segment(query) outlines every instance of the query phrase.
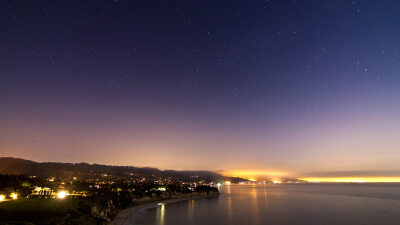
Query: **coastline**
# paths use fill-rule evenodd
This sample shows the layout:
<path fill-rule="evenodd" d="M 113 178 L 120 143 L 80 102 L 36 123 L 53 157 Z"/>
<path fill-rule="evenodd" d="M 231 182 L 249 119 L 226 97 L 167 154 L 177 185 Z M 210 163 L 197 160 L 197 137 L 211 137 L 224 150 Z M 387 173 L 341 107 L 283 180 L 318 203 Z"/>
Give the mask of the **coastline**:
<path fill-rule="evenodd" d="M 189 200 L 203 198 L 207 198 L 216 197 L 220 195 L 219 193 L 215 193 L 217 194 L 212 194 L 205 196 L 194 196 L 179 198 L 168 199 L 164 200 L 151 202 L 149 203 L 141 204 L 129 207 L 120 211 L 117 215 L 109 224 L 110 225 L 124 225 L 128 218 L 133 214 L 138 211 L 142 209 L 155 207 L 160 203 L 167 204 L 172 203 Z"/>

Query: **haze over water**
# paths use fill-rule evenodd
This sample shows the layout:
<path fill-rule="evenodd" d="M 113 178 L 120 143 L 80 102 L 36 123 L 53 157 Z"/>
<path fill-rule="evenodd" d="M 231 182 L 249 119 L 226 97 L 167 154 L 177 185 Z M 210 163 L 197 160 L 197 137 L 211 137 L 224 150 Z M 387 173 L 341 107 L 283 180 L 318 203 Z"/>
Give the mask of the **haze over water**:
<path fill-rule="evenodd" d="M 240 225 L 244 224 L 253 225 L 331 225 L 387 225 L 400 224 L 400 184 L 278 184 L 280 185 L 238 185 L 224 186 L 220 187 L 221 197 L 202 199 L 197 199 L 161 205 L 155 207 L 140 210 L 129 218 L 125 225 L 138 224 L 136 225 L 174 225 L 178 224 L 199 225 L 212 224 L 227 225 L 235 224 Z"/>

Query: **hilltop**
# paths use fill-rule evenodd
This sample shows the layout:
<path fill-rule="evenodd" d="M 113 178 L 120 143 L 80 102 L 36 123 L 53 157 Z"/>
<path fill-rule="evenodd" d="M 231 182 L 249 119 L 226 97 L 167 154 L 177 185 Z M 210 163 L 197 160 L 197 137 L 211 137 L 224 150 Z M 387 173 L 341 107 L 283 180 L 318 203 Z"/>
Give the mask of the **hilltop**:
<path fill-rule="evenodd" d="M 109 177 L 117 178 L 138 177 L 152 178 L 153 177 L 161 177 L 165 178 L 169 177 L 182 180 L 203 180 L 207 182 L 222 182 L 228 179 L 235 181 L 239 181 L 243 179 L 222 176 L 216 172 L 208 171 L 187 171 L 165 170 L 160 170 L 156 168 L 146 167 L 122 166 L 100 165 L 102 164 L 74 163 L 46 162 L 37 162 L 18 158 L 8 157 L 0 157 L 0 174 L 5 174 L 18 175 L 22 174 L 26 176 L 35 176 L 41 178 L 55 177 L 64 178 L 76 177 L 80 179 L 100 178 Z"/>

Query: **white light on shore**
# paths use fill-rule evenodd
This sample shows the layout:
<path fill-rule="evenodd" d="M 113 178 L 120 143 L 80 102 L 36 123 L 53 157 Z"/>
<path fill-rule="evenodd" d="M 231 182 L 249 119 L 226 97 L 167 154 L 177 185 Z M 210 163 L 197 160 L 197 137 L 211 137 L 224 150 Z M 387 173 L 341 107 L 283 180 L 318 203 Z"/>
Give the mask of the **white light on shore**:
<path fill-rule="evenodd" d="M 10 196 L 13 200 L 16 200 L 18 198 L 18 194 L 16 193 L 11 193 Z"/>
<path fill-rule="evenodd" d="M 61 191 L 57 193 L 57 198 L 64 199 L 66 197 L 67 193 L 65 191 Z"/>

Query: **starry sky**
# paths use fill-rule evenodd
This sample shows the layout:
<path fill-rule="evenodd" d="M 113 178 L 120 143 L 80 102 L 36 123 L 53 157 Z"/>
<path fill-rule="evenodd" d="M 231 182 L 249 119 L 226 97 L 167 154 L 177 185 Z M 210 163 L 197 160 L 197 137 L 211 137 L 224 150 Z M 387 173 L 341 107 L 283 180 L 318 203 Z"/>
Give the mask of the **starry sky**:
<path fill-rule="evenodd" d="M 400 175 L 400 163 L 400 22 L 400 1 L 276 0 L 153 0 L 140 1 L 101 0 L 93 1 L 0 1 L 0 155 L 43 161 L 81 162 L 158 167 L 162 169 L 221 170 L 243 175 L 253 173 L 281 176 L 327 173 L 335 175 L 358 172 L 364 175 Z"/>

